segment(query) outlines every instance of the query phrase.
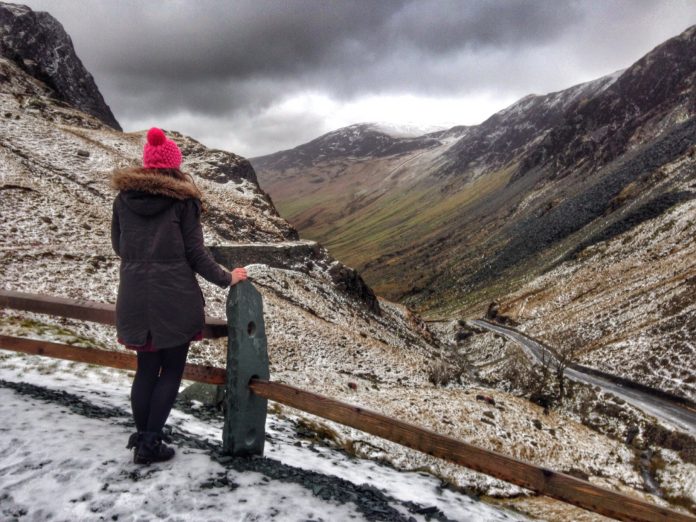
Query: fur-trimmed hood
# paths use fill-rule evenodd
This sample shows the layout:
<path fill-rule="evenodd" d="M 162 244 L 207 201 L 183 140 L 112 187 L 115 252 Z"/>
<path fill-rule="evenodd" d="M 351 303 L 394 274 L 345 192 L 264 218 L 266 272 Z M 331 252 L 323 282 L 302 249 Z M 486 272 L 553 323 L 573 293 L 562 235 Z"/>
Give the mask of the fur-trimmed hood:
<path fill-rule="evenodd" d="M 113 189 L 125 192 L 121 194 L 123 201 L 136 212 L 148 215 L 157 213 L 173 203 L 171 198 L 181 200 L 192 198 L 198 199 L 201 203 L 202 211 L 206 211 L 207 206 L 200 191 L 191 180 L 178 179 L 167 174 L 161 173 L 154 169 L 148 169 L 141 167 L 132 167 L 114 171 L 110 179 L 110 184 Z"/>
<path fill-rule="evenodd" d="M 136 190 L 158 194 L 178 199 L 196 198 L 202 200 L 202 195 L 198 188 L 189 180 L 177 179 L 168 175 L 159 173 L 155 170 L 137 167 L 133 167 L 115 171 L 111 177 L 111 187 L 117 190 Z"/>

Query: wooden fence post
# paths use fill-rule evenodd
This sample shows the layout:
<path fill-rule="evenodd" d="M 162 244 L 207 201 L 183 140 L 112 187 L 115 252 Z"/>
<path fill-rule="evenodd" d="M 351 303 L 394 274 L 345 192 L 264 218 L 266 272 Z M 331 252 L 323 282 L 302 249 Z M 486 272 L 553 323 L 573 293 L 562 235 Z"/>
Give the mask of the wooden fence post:
<path fill-rule="evenodd" d="M 228 326 L 227 373 L 226 379 L 225 416 L 223 432 L 223 452 L 232 455 L 262 455 L 265 439 L 265 424 L 268 400 L 255 394 L 247 386 L 252 378 L 269 379 L 269 365 L 265 332 L 262 296 L 249 280 L 245 280 L 233 286 L 229 291 L 226 309 Z"/>

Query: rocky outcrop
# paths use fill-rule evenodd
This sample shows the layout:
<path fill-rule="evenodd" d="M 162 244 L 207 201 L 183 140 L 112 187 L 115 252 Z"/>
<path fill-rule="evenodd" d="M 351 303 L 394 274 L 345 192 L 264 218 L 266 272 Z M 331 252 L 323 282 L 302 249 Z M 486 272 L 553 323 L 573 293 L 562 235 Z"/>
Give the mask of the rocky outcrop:
<path fill-rule="evenodd" d="M 85 68 L 75 52 L 71 39 L 59 22 L 46 12 L 35 12 L 25 6 L 0 2 L 0 55 L 12 61 L 32 77 L 42 82 L 51 89 L 55 97 L 95 117 L 114 129 L 121 130 L 120 126 L 101 94 L 92 76 Z"/>
<path fill-rule="evenodd" d="M 321 257 L 321 248 L 315 241 L 299 241 L 293 242 L 285 241 L 274 243 L 229 243 L 217 246 L 210 246 L 209 249 L 218 263 L 231 268 L 255 264 L 263 264 L 276 268 L 298 270 L 307 273 L 312 267 L 314 262 Z"/>
<path fill-rule="evenodd" d="M 196 164 L 196 169 L 202 177 L 211 181 L 222 184 L 232 181 L 239 181 L 243 179 L 251 182 L 258 186 L 257 176 L 251 164 L 247 159 L 233 153 L 221 150 L 208 148 L 199 142 L 172 129 L 166 133 L 177 142 L 188 165 Z"/>
<path fill-rule="evenodd" d="M 306 274 L 315 273 L 320 273 L 329 279 L 337 290 L 362 302 L 371 311 L 379 315 L 380 311 L 378 300 L 371 288 L 367 285 L 357 271 L 331 258 L 325 249 L 313 241 L 287 241 L 275 243 L 241 243 L 210 246 L 209 249 L 218 263 L 231 269 L 235 267 L 257 264 L 264 264 L 270 267 L 298 271 Z"/>
<path fill-rule="evenodd" d="M 500 313 L 500 304 L 494 301 L 490 303 L 484 317 L 490 321 L 496 322 L 500 324 L 511 326 L 518 326 L 518 323 L 508 316 Z"/>
<path fill-rule="evenodd" d="M 329 272 L 336 287 L 341 290 L 356 297 L 366 303 L 367 307 L 372 311 L 379 314 L 379 304 L 376 296 L 370 287 L 364 281 L 357 271 L 339 262 L 336 262 L 330 267 Z"/>

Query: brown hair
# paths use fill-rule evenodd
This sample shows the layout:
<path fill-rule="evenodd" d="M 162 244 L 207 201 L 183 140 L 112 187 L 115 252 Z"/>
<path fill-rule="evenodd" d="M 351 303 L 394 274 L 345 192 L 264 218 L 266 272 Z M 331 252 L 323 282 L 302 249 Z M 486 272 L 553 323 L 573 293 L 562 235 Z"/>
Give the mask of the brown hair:
<path fill-rule="evenodd" d="M 177 168 L 159 168 L 155 170 L 160 174 L 170 176 L 183 181 L 187 181 L 187 178 L 201 195 L 200 199 L 201 201 L 201 211 L 204 213 L 208 211 L 208 206 L 206 201 L 204 200 L 202 191 L 198 187 L 192 175 Z"/>

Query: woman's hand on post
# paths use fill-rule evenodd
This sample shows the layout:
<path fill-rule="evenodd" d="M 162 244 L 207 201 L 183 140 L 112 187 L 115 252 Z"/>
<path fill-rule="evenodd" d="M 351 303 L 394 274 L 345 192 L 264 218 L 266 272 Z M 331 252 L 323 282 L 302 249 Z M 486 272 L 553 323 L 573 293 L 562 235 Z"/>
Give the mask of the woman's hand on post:
<path fill-rule="evenodd" d="M 247 279 L 247 272 L 245 268 L 239 267 L 231 271 L 232 277 L 231 286 L 233 286 L 239 282 Z"/>

